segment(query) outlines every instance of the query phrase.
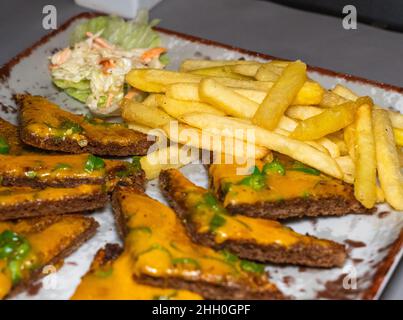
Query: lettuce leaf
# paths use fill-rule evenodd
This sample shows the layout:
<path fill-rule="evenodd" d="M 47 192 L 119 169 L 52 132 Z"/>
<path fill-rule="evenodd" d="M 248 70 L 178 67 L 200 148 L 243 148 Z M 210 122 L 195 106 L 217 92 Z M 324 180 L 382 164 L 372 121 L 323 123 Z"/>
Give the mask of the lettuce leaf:
<path fill-rule="evenodd" d="M 86 102 L 88 97 L 91 93 L 90 89 L 86 90 L 81 90 L 74 88 L 64 88 L 65 92 L 70 96 L 76 99 L 81 102 L 85 103 Z"/>
<path fill-rule="evenodd" d="M 114 16 L 102 16 L 91 19 L 77 26 L 74 30 L 71 36 L 71 43 L 72 45 L 86 38 L 86 31 L 95 34 L 102 31 L 101 36 L 110 42 L 126 50 L 129 50 L 135 48 L 152 48 L 160 45 L 160 36 L 151 28 L 159 23 L 159 20 L 155 19 L 149 22 L 147 11 L 140 11 L 135 20 L 126 21 L 122 18 Z"/>
<path fill-rule="evenodd" d="M 85 90 L 90 89 L 90 84 L 89 80 L 82 80 L 78 82 L 76 82 L 65 80 L 57 79 L 53 79 L 53 83 L 58 87 L 62 89 L 71 88 L 77 89 L 80 90 Z"/>

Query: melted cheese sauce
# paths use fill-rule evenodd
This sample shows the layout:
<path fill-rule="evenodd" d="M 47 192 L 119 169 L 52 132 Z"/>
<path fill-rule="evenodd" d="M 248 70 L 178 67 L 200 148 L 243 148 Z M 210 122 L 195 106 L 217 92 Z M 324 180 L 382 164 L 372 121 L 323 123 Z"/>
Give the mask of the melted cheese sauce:
<path fill-rule="evenodd" d="M 246 176 L 237 175 L 237 165 L 223 164 L 215 164 L 210 166 L 209 171 L 214 191 L 218 195 L 226 186 L 231 185 L 230 190 L 226 193 L 222 199 L 225 207 L 229 205 L 248 204 L 267 201 L 273 202 L 305 197 L 314 198 L 320 198 L 338 195 L 344 197 L 350 197 L 350 194 L 346 186 L 342 182 L 324 175 L 323 174 L 317 175 L 308 174 L 303 172 L 290 170 L 286 167 L 285 175 L 275 174 L 267 174 L 265 178 L 265 187 L 260 190 L 256 190 L 246 185 L 241 185 L 237 184 Z M 259 169 L 262 169 L 263 163 L 259 161 L 256 164 Z"/>
<path fill-rule="evenodd" d="M 4 138 L 6 140 L 9 147 L 10 148 L 8 154 L 16 155 L 21 154 L 25 152 L 19 138 L 18 129 L 17 127 L 0 118 L 0 137 Z"/>
<path fill-rule="evenodd" d="M 42 181 L 67 178 L 104 178 L 107 172 L 118 166 L 121 166 L 125 162 L 110 160 L 104 160 L 105 164 L 105 168 L 100 169 L 89 172 L 85 171 L 85 164 L 88 158 L 89 154 L 69 155 L 40 155 L 35 154 L 31 155 L 14 156 L 4 155 L 0 155 L 0 176 L 23 177 L 31 177 Z M 58 167 L 68 165 L 68 167 L 60 168 Z M 33 172 L 33 175 L 29 175 Z"/>
<path fill-rule="evenodd" d="M 137 139 L 142 134 L 126 128 L 122 125 L 118 124 L 109 124 L 99 119 L 88 121 L 82 116 L 73 114 L 63 110 L 54 104 L 42 97 L 36 96 L 25 96 L 23 102 L 23 109 L 21 118 L 26 126 L 26 130 L 41 138 L 62 137 L 68 137 L 69 139 L 76 140 L 79 144 L 84 146 L 88 139 L 97 141 L 103 144 L 111 143 L 115 143 L 123 146 L 127 146 Z M 61 130 L 61 125 L 67 120 L 82 127 L 82 132 L 76 132 L 65 130 Z"/>
<path fill-rule="evenodd" d="M 164 299 L 187 300 L 197 300 L 202 299 L 199 295 L 186 290 L 182 290 L 164 289 L 140 284 L 133 280 L 131 265 L 131 258 L 129 252 L 126 251 L 114 261 L 104 266 L 97 266 L 83 277 L 80 284 L 71 299 L 76 300 L 144 300 Z"/>
<path fill-rule="evenodd" d="M 28 257 L 33 267 L 33 270 L 48 264 L 50 261 L 74 242 L 78 236 L 87 230 L 89 226 L 89 220 L 84 217 L 78 216 L 66 216 L 64 217 L 58 217 L 53 219 L 45 218 L 27 219 L 10 222 L 0 222 L 0 233 L 6 230 L 10 230 L 22 236 L 27 240 L 31 247 Z M 10 290 L 12 286 L 10 274 L 5 264 L 5 261 L 0 259 L 0 298 L 4 297 Z M 24 281 L 30 278 L 31 270 L 25 270 L 22 274 Z"/>
<path fill-rule="evenodd" d="M 49 187 L 44 189 L 36 189 L 28 187 L 0 187 L 0 207 L 5 206 L 10 206 L 25 202 L 59 201 L 68 199 L 70 197 L 75 197 L 89 195 L 102 192 L 102 186 L 96 185 L 80 185 L 74 188 L 53 188 Z"/>
<path fill-rule="evenodd" d="M 228 240 L 241 240 L 253 242 L 262 245 L 267 245 L 276 244 L 282 246 L 290 246 L 297 243 L 312 243 L 326 245 L 326 241 L 319 240 L 299 234 L 275 221 L 266 219 L 252 218 L 240 215 L 231 215 L 217 202 L 215 211 L 211 206 L 206 205 L 204 198 L 210 191 L 197 186 L 188 180 L 177 170 L 169 170 L 168 174 L 171 176 L 170 183 L 170 192 L 174 199 L 188 208 L 188 213 L 187 217 L 191 223 L 196 224 L 198 233 L 204 233 L 213 232 L 215 236 L 215 243 L 221 243 Z M 211 222 L 214 216 L 218 211 L 225 220 L 224 224 L 211 231 Z"/>
<path fill-rule="evenodd" d="M 194 244 L 188 237 L 184 228 L 171 209 L 145 195 L 126 189 L 120 192 L 120 204 L 127 221 L 127 226 L 130 231 L 125 242 L 126 248 L 132 258 L 131 265 L 132 273 L 138 277 L 145 275 L 162 278 L 167 277 L 176 277 L 192 281 L 203 281 L 211 283 L 234 283 L 249 286 L 257 290 L 276 290 L 275 286 L 267 281 L 267 275 L 263 274 L 256 278 L 256 273 L 252 276 L 241 269 L 239 261 L 231 262 L 226 260 L 224 254 L 212 250 L 212 249 Z"/>

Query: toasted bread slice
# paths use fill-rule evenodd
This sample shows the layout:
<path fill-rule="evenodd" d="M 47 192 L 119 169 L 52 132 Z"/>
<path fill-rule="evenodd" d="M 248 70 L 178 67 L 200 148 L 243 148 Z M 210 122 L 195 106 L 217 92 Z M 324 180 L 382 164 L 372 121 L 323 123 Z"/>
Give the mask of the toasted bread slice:
<path fill-rule="evenodd" d="M 238 259 L 237 257 L 226 252 L 217 252 L 209 248 L 194 244 L 187 235 L 183 226 L 173 211 L 169 208 L 134 188 L 120 187 L 113 193 L 112 204 L 118 227 L 125 240 L 125 245 L 128 249 L 131 259 L 131 269 L 134 279 L 140 283 L 158 287 L 190 290 L 199 294 L 208 299 L 280 299 L 284 297 L 274 284 L 269 281 L 262 265 Z"/>
<path fill-rule="evenodd" d="M 343 265 L 346 255 L 344 246 L 335 242 L 297 233 L 276 221 L 229 214 L 210 191 L 195 185 L 187 179 L 175 168 L 161 172 L 160 177 L 160 185 L 162 192 L 183 223 L 189 236 L 194 242 L 220 250 L 225 249 L 235 254 L 241 258 L 265 262 L 294 264 L 315 267 L 331 267 Z"/>
<path fill-rule="evenodd" d="M 43 149 L 48 150 L 61 151 L 71 153 L 90 153 L 98 155 L 116 156 L 145 155 L 148 149 L 154 142 L 152 138 L 148 138 L 147 135 L 127 128 L 122 124 L 105 122 L 99 119 L 95 119 L 74 114 L 66 111 L 42 97 L 38 96 L 24 95 L 17 95 L 16 99 L 20 107 L 20 135 L 24 143 Z"/>
<path fill-rule="evenodd" d="M 81 185 L 73 188 L 58 188 L 48 187 L 43 189 L 39 189 L 27 187 L 0 187 L 0 221 L 14 219 L 50 215 L 54 215 L 89 211 L 104 207 L 108 201 L 108 195 L 104 187 L 99 185 Z"/>
<path fill-rule="evenodd" d="M 276 159 L 271 163 L 266 164 L 261 161 L 256 161 L 256 166 L 248 169 L 255 172 L 247 175 L 238 174 L 241 167 L 234 164 L 214 164 L 209 167 L 209 173 L 210 187 L 229 212 L 255 217 L 270 219 L 280 219 L 309 216 L 342 216 L 350 213 L 367 214 L 374 211 L 364 207 L 354 198 L 353 186 L 325 175 L 315 169 L 307 167 L 300 163 L 284 156 L 276 155 Z"/>
<path fill-rule="evenodd" d="M 133 279 L 131 269 L 130 256 L 127 250 L 122 253 L 123 249 L 118 244 L 108 244 L 97 252 L 88 272 L 82 279 L 74 294 L 71 298 L 73 300 L 190 300 L 198 300 L 203 298 L 199 295 L 186 290 L 164 289 L 140 284 Z"/>
<path fill-rule="evenodd" d="M 94 234 L 98 225 L 94 219 L 78 215 L 72 216 L 56 216 L 18 220 L 11 222 L 0 222 L 0 298 L 9 297 L 26 289 L 38 279 L 51 271 L 56 270 L 54 267 L 60 265 L 64 258 L 70 254 Z"/>
<path fill-rule="evenodd" d="M 70 155 L 54 155 L 31 154 L 19 156 L 0 155 L 0 172 L 1 184 L 4 186 L 27 186 L 39 188 L 50 187 L 61 187 L 65 188 L 77 186 L 83 184 L 90 184 L 105 185 L 108 190 L 113 189 L 117 184 L 134 185 L 142 187 L 145 180 L 144 172 L 136 166 L 126 161 L 112 160 L 104 160 L 88 154 Z"/>
<path fill-rule="evenodd" d="M 1 118 L 0 119 L 0 142 L 4 148 L 2 150 L 0 146 L 0 154 L 4 154 L 17 155 L 25 153 L 24 147 L 19 137 L 18 128 L 12 124 Z"/>

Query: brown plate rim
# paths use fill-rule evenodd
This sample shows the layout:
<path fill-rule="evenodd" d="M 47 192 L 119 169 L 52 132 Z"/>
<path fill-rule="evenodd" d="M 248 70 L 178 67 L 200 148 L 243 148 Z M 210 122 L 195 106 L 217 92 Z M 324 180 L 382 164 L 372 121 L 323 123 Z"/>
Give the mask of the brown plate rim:
<path fill-rule="evenodd" d="M 377 268 L 370 287 L 363 292 L 363 299 L 373 299 L 377 297 L 378 291 L 383 288 L 384 282 L 395 260 L 403 246 L 403 230 L 402 228 L 397 239 L 391 244 L 386 256 Z M 22 59 L 28 56 L 37 48 L 48 41 L 53 37 L 65 30 L 74 22 L 79 19 L 86 18 L 90 18 L 102 15 L 98 13 L 86 12 L 75 15 L 67 20 L 55 30 L 49 33 L 41 38 L 29 47 L 22 51 L 3 65 L 0 69 L 0 80 L 7 80 L 13 67 Z M 259 58 L 266 59 L 283 59 L 274 56 L 245 49 L 225 44 L 215 41 L 159 27 L 153 28 L 162 33 L 175 36 L 189 41 L 227 49 Z M 346 80 L 360 83 L 369 84 L 380 88 L 387 91 L 393 91 L 399 93 L 403 93 L 403 87 L 401 87 L 356 76 L 309 65 L 308 70 L 327 76 L 342 78 Z"/>

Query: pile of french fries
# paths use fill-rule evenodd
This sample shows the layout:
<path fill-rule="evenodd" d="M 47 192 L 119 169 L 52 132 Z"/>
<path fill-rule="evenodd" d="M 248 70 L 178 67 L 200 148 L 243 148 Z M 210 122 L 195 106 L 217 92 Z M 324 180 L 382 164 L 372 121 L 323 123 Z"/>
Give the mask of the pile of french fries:
<path fill-rule="evenodd" d="M 271 150 L 287 155 L 328 175 L 354 185 L 355 196 L 365 207 L 371 208 L 378 202 L 386 201 L 397 210 L 403 210 L 403 178 L 402 174 L 403 114 L 375 106 L 371 98 L 358 96 L 346 87 L 339 85 L 328 91 L 307 76 L 307 66 L 302 61 L 272 61 L 264 63 L 244 60 L 184 60 L 178 72 L 152 69 L 133 69 L 125 79 L 131 86 L 150 95 L 143 101 L 125 100 L 122 107 L 122 116 L 132 129 L 148 133 L 153 129 L 161 129 L 170 140 L 176 143 L 166 150 L 159 150 L 142 158 L 141 162 L 149 179 L 156 177 L 161 169 L 168 167 L 178 167 L 192 161 L 191 157 L 181 163 L 152 164 L 150 160 L 160 153 L 169 154 L 178 153 L 181 145 L 186 145 L 192 148 L 216 151 L 222 148 L 226 138 L 231 138 L 235 141 L 234 148 L 223 149 L 235 156 L 244 156 L 271 161 Z M 180 133 L 191 128 L 200 139 L 182 139 Z M 201 138 L 201 132 L 211 134 L 215 143 Z M 172 135 L 172 123 L 176 123 L 177 135 Z M 253 139 L 250 138 L 249 132 L 253 132 Z"/>

